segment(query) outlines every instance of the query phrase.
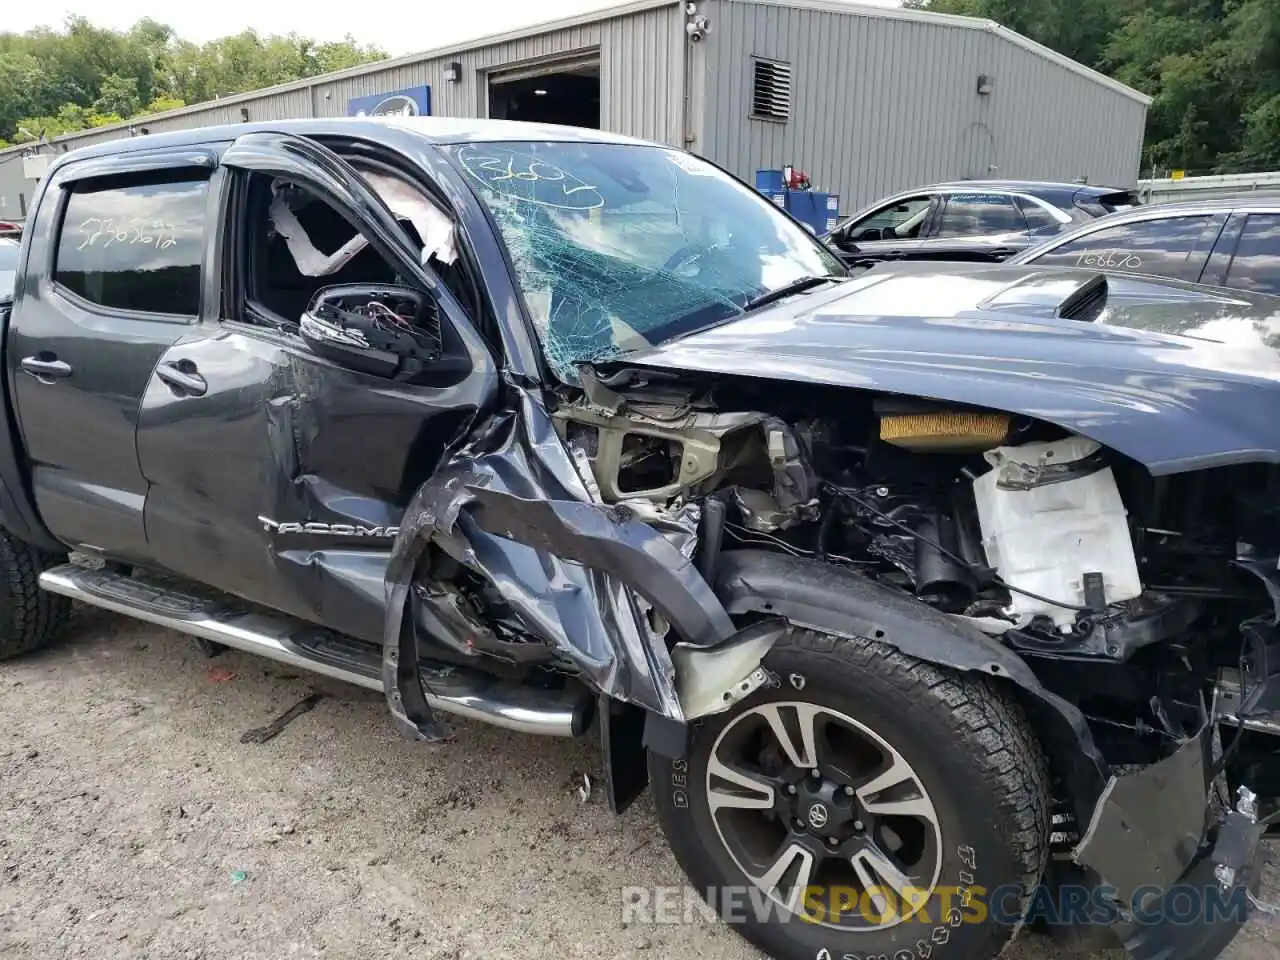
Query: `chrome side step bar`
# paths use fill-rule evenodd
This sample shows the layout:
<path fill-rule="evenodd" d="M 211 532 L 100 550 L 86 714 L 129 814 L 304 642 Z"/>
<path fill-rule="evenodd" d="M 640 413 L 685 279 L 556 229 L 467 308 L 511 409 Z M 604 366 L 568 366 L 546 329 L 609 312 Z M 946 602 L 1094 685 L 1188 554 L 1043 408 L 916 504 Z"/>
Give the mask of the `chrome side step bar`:
<path fill-rule="evenodd" d="M 371 690 L 384 693 L 379 650 L 280 614 L 246 608 L 187 593 L 168 585 L 67 563 L 40 574 L 39 583 L 43 589 L 91 605 Z M 421 671 L 431 688 L 430 706 L 443 713 L 528 734 L 569 737 L 581 735 L 590 723 L 594 701 L 582 690 L 576 696 L 505 683 L 476 672 L 422 664 Z"/>

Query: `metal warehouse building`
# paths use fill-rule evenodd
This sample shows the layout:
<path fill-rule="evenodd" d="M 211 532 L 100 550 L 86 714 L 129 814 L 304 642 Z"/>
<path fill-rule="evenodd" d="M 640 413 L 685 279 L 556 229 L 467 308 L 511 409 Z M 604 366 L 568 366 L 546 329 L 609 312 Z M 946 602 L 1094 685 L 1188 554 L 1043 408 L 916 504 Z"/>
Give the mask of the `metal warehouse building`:
<path fill-rule="evenodd" d="M 92 142 L 210 124 L 390 111 L 547 121 L 591 126 L 686 147 L 752 182 L 754 170 L 792 165 L 808 174 L 815 188 L 840 194 L 843 213 L 896 190 L 945 179 L 990 177 L 1077 180 L 1131 187 L 1137 179 L 1149 98 L 990 21 L 818 0 L 637 0 L 623 6 L 443 49 L 402 57 L 60 138 L 50 144 L 0 151 L 0 219 L 22 217 L 48 157 Z"/>

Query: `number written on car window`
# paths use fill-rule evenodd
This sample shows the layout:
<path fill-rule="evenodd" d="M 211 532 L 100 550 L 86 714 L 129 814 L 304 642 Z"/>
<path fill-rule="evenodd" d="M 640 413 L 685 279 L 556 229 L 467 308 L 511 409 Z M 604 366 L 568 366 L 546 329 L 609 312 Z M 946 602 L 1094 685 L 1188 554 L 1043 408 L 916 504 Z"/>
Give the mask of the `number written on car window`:
<path fill-rule="evenodd" d="M 1064 265 L 1140 273 L 1194 280 L 1198 278 L 1212 240 L 1211 231 L 1206 231 L 1212 218 L 1207 215 L 1163 218 L 1126 223 L 1094 230 L 1063 243 L 1035 258 L 1033 262 L 1041 264 Z"/>
<path fill-rule="evenodd" d="M 90 303 L 113 309 L 194 317 L 199 311 L 201 270 L 204 248 L 208 179 L 179 179 L 171 175 L 164 180 L 118 185 L 118 181 L 102 186 L 92 183 L 80 186 L 69 195 L 58 242 L 54 279 L 61 286 Z"/>

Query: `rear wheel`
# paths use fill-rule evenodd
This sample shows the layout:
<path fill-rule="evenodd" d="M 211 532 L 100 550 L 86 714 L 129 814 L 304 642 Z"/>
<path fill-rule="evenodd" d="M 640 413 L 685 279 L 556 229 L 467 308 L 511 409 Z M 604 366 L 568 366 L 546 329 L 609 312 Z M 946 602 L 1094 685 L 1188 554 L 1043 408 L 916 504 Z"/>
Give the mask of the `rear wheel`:
<path fill-rule="evenodd" d="M 661 824 L 678 860 L 699 894 L 746 938 L 779 960 L 881 956 L 895 960 L 989 960 L 1013 936 L 1048 857 L 1048 791 L 1044 760 L 1022 711 L 984 679 L 941 670 L 871 640 L 844 640 L 801 630 L 779 642 L 764 661 L 781 686 L 760 691 L 729 711 L 694 724 L 688 757 L 676 762 L 651 754 L 650 773 Z"/>
<path fill-rule="evenodd" d="M 70 602 L 67 598 L 46 592 L 38 586 L 40 572 L 58 563 L 59 559 L 15 537 L 7 531 L 0 529 L 0 661 L 36 650 L 53 641 L 63 632 L 69 616 Z"/>

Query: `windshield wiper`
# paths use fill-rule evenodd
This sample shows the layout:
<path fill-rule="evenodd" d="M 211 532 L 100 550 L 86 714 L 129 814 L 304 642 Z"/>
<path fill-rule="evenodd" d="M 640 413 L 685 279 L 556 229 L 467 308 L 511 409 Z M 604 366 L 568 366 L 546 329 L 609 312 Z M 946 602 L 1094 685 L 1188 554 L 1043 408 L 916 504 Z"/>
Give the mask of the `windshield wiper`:
<path fill-rule="evenodd" d="M 778 288 L 747 301 L 743 310 L 751 310 L 777 301 L 791 295 L 796 294 L 828 282 L 835 282 L 839 277 L 807 275 L 799 278 Z"/>

